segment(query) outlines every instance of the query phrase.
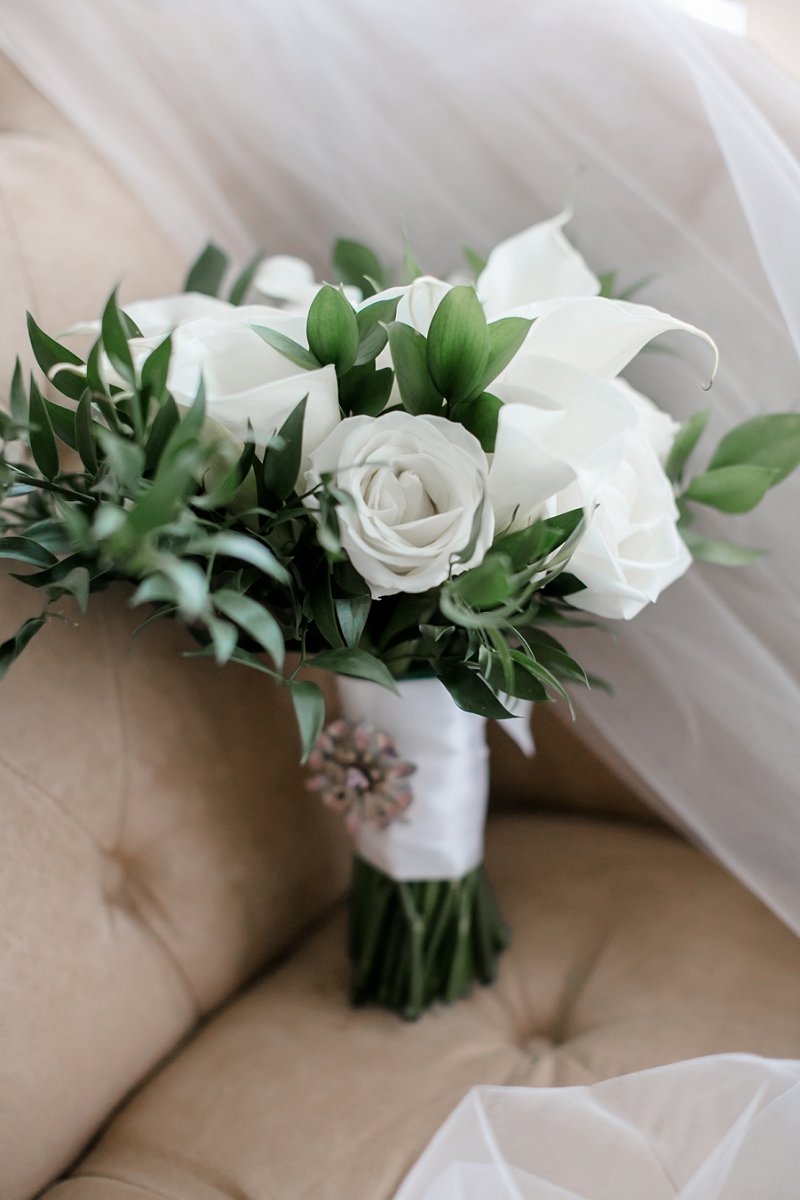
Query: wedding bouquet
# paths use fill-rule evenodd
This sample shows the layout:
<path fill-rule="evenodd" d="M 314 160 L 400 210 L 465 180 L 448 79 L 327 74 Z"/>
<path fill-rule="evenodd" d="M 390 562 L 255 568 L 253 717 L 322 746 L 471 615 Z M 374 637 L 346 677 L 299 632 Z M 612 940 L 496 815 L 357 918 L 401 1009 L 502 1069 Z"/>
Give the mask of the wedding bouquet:
<path fill-rule="evenodd" d="M 100 320 L 69 331 L 92 339 L 85 355 L 29 322 L 31 347 L 48 386 L 14 373 L 8 411 L 0 414 L 0 556 L 28 566 L 14 577 L 43 594 L 43 608 L 0 647 L 2 675 L 67 595 L 85 610 L 90 594 L 123 580 L 135 584 L 131 603 L 186 624 L 198 654 L 258 670 L 291 693 L 312 790 L 343 815 L 356 840 L 350 943 L 355 1003 L 379 1002 L 412 1019 L 438 998 L 450 1002 L 492 977 L 507 935 L 482 866 L 487 783 L 486 719 L 523 723 L 518 705 L 568 697 L 565 683 L 591 683 L 558 635 L 599 619 L 631 618 L 685 572 L 693 558 L 729 565 L 751 562 L 759 552 L 703 536 L 694 525 L 697 504 L 736 514 L 750 509 L 800 462 L 800 416 L 765 414 L 726 434 L 702 473 L 687 477 L 687 462 L 704 430 L 706 411 L 680 426 L 617 376 L 654 337 L 677 330 L 714 343 L 691 325 L 613 293 L 613 278 L 597 278 L 563 235 L 563 217 L 535 226 L 496 247 L 484 263 L 469 253 L 470 275 L 449 282 L 423 275 L 407 253 L 404 283 L 391 287 L 377 256 L 356 242 L 338 242 L 333 260 L 341 285 L 318 284 L 306 264 L 286 257 L 254 259 L 221 300 L 228 260 L 210 246 L 190 271 L 184 294 L 120 307 L 113 294 Z M 327 725 L 323 692 L 305 672 L 310 666 L 339 676 L 342 715 Z M 268 302 L 246 304 L 255 291 Z"/>

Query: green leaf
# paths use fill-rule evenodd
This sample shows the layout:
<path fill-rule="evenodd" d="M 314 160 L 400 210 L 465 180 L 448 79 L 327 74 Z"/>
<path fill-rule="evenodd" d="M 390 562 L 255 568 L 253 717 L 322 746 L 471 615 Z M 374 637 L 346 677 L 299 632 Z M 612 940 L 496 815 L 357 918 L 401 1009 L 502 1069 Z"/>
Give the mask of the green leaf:
<path fill-rule="evenodd" d="M 310 612 L 316 627 L 331 647 L 338 648 L 344 645 L 336 619 L 331 587 L 331 575 L 325 563 L 312 575 L 312 583 L 309 595 Z"/>
<path fill-rule="evenodd" d="M 510 558 L 514 569 L 519 570 L 539 562 L 568 541 L 577 530 L 584 518 L 584 510 L 576 509 L 545 520 L 540 520 L 523 529 L 503 536 L 496 541 L 492 551 L 507 554 Z"/>
<path fill-rule="evenodd" d="M 572 713 L 573 709 L 571 698 L 553 672 L 537 661 L 518 651 L 511 651 L 512 659 L 517 665 L 567 702 Z M 586 683 L 586 678 L 580 667 L 576 663 L 575 666 L 580 674 L 580 682 Z"/>
<path fill-rule="evenodd" d="M 505 719 L 514 715 L 506 709 L 485 681 L 475 672 L 462 663 L 456 664 L 439 662 L 433 665 L 438 677 L 446 688 L 459 708 L 492 719 Z"/>
<path fill-rule="evenodd" d="M 120 311 L 117 304 L 117 294 L 115 290 L 110 297 L 103 312 L 101 329 L 102 343 L 109 360 L 114 368 L 130 387 L 135 385 L 135 374 L 126 331 L 123 325 Z"/>
<path fill-rule="evenodd" d="M 13 577 L 18 579 L 27 585 L 38 589 L 47 588 L 59 583 L 76 568 L 85 565 L 85 556 L 80 553 L 74 553 L 63 558 L 58 559 L 39 571 L 27 574 L 20 574 L 12 572 Z"/>
<path fill-rule="evenodd" d="M 281 501 L 285 501 L 295 488 L 300 470 L 303 430 L 308 395 L 306 395 L 292 411 L 280 429 L 278 435 L 282 444 L 280 448 L 276 446 L 267 449 L 264 459 L 264 482 L 269 492 Z"/>
<path fill-rule="evenodd" d="M 108 391 L 101 368 L 102 364 L 101 356 L 103 345 L 101 335 L 94 343 L 88 355 L 86 366 L 86 384 L 95 396 L 106 396 Z"/>
<path fill-rule="evenodd" d="M 44 404 L 54 433 L 57 439 L 73 450 L 77 450 L 76 429 L 76 413 L 74 409 L 65 407 L 59 404 L 44 398 Z"/>
<path fill-rule="evenodd" d="M 347 646 L 353 648 L 357 647 L 368 618 L 373 598 L 368 594 L 366 595 L 336 599 L 334 603 L 337 619 Z"/>
<path fill-rule="evenodd" d="M 474 288 L 470 286 L 457 286 L 446 293 L 433 316 L 427 338 L 427 361 L 430 374 L 438 391 L 452 401 L 464 400 L 480 387 L 487 365 L 490 347 L 488 328 L 482 308 Z"/>
<path fill-rule="evenodd" d="M 359 344 L 355 362 L 356 367 L 372 361 L 383 351 L 387 343 L 388 335 L 385 326 L 394 321 L 398 304 L 401 297 L 399 296 L 386 300 L 377 301 L 362 308 L 355 314 L 359 332 Z"/>
<path fill-rule="evenodd" d="M 72 399 L 78 399 L 86 385 L 84 377 L 71 371 L 57 371 L 51 377 L 51 372 L 55 366 L 67 363 L 76 366 L 83 367 L 83 359 L 42 331 L 29 311 L 27 317 L 27 326 L 30 343 L 37 363 L 47 378 L 51 380 L 58 391 Z"/>
<path fill-rule="evenodd" d="M 228 300 L 232 305 L 239 306 L 243 304 L 246 299 L 256 273 L 265 256 L 264 251 L 258 251 L 236 278 L 229 292 Z"/>
<path fill-rule="evenodd" d="M 764 551 L 738 545 L 721 540 L 705 537 L 689 529 L 678 527 L 681 535 L 694 560 L 721 566 L 734 567 L 748 565 L 764 555 Z"/>
<path fill-rule="evenodd" d="M 88 569 L 82 565 L 74 568 L 60 579 L 56 584 L 50 587 L 49 592 L 52 601 L 64 595 L 71 595 L 75 600 L 81 612 L 85 613 L 87 609 L 91 580 Z"/>
<path fill-rule="evenodd" d="M 223 665 L 229 662 L 234 654 L 237 646 L 239 634 L 238 629 L 228 621 L 207 614 L 204 619 L 204 624 L 211 637 L 214 650 L 214 656 L 217 663 Z"/>
<path fill-rule="evenodd" d="M 128 514 L 127 522 L 129 527 L 140 535 L 170 524 L 178 514 L 184 500 L 194 488 L 200 464 L 198 450 L 188 447 L 168 461 L 162 460 L 152 484 L 138 499 Z"/>
<path fill-rule="evenodd" d="M 310 660 L 308 665 L 340 674 L 368 680 L 382 685 L 396 692 L 396 681 L 381 660 L 364 650 L 351 648 L 325 650 Z"/>
<path fill-rule="evenodd" d="M 589 687 L 588 675 L 578 662 L 568 654 L 564 648 L 555 639 L 537 630 L 533 635 L 528 637 L 528 642 L 534 650 L 536 661 L 549 670 L 559 679 L 564 679 L 579 683 L 583 686 Z M 526 655 L 519 651 L 512 650 L 512 656 L 516 662 L 520 661 L 518 655 L 530 662 Z"/>
<path fill-rule="evenodd" d="M 22 367 L 19 358 L 17 358 L 12 378 L 10 393 L 9 411 L 14 424 L 23 429 L 27 424 L 29 419 L 28 408 L 28 398 L 25 391 Z"/>
<path fill-rule="evenodd" d="M 800 465 L 800 413 L 779 413 L 756 417 L 734 428 L 722 439 L 715 451 L 710 464 L 711 469 L 740 465 L 757 466 L 770 469 L 775 473 L 771 487 L 782 481 Z"/>
<path fill-rule="evenodd" d="M 324 284 L 313 300 L 307 318 L 307 335 L 310 349 L 321 364 L 333 364 L 340 375 L 354 366 L 359 345 L 359 329 L 354 310 L 343 294 L 329 284 Z"/>
<path fill-rule="evenodd" d="M 30 448 L 35 462 L 45 479 L 52 480 L 58 475 L 60 466 L 56 440 L 47 407 L 40 391 L 34 380 L 30 381 L 30 430 L 29 434 Z"/>
<path fill-rule="evenodd" d="M 409 326 L 396 321 L 387 328 L 392 359 L 404 408 L 414 415 L 430 414 L 440 415 L 443 408 L 443 397 L 434 384 L 428 369 L 426 339 Z"/>
<path fill-rule="evenodd" d="M 245 442 L 243 450 L 237 461 L 233 466 L 216 484 L 208 483 L 208 471 L 204 477 L 203 484 L 207 489 L 203 496 L 198 496 L 193 499 L 193 504 L 201 509 L 212 510 L 216 508 L 222 508 L 228 505 L 244 482 L 251 470 L 255 461 L 256 449 L 253 442 Z"/>
<path fill-rule="evenodd" d="M 491 668 L 488 677 L 491 687 L 500 692 L 505 691 L 520 699 L 534 702 L 545 703 L 549 701 L 549 696 L 543 684 L 532 675 L 521 668 L 519 664 L 512 661 L 512 687 L 508 686 L 502 664 L 497 657 L 493 655 Z"/>
<path fill-rule="evenodd" d="M 737 465 L 716 468 L 694 478 L 684 493 L 685 497 L 729 513 L 743 513 L 751 510 L 762 500 L 766 492 L 778 480 L 779 472 L 775 469 L 758 466 Z"/>
<path fill-rule="evenodd" d="M 322 364 L 310 351 L 286 335 L 264 326 L 250 325 L 250 329 L 290 361 L 305 370 L 318 370 Z"/>
<path fill-rule="evenodd" d="M 492 608 L 506 601 L 513 591 L 513 582 L 511 576 L 512 561 L 503 554 L 491 553 L 476 567 L 455 577 L 448 586 L 459 594 L 464 602 L 477 609 Z"/>
<path fill-rule="evenodd" d="M 495 449 L 499 415 L 504 403 L 498 398 L 487 391 L 477 396 L 453 405 L 450 411 L 451 419 L 460 423 L 477 438 L 486 453 L 493 453 Z"/>
<path fill-rule="evenodd" d="M 252 598 L 230 589 L 222 589 L 212 594 L 212 602 L 217 611 L 232 620 L 260 646 L 267 651 L 278 669 L 282 668 L 285 655 L 285 646 L 283 634 L 278 623 L 269 611 Z"/>
<path fill-rule="evenodd" d="M 523 344 L 533 323 L 533 320 L 517 317 L 507 317 L 488 324 L 489 350 L 486 366 L 481 380 L 475 387 L 474 393 L 483 392 L 494 379 L 508 366 Z"/>
<path fill-rule="evenodd" d="M 151 471 L 157 466 L 164 451 L 172 436 L 180 423 L 180 412 L 172 397 L 168 395 L 159 410 L 150 428 L 145 448 L 146 460 L 146 470 Z"/>
<path fill-rule="evenodd" d="M 148 388 L 153 396 L 159 399 L 165 396 L 172 346 L 172 338 L 169 334 L 148 356 L 142 367 L 141 376 L 142 386 Z"/>
<path fill-rule="evenodd" d="M 487 497 L 484 493 L 473 515 L 469 538 L 466 544 L 462 549 L 451 556 L 450 561 L 451 565 L 468 562 L 473 557 L 482 528 Z"/>
<path fill-rule="evenodd" d="M 34 636 L 42 629 L 47 621 L 43 614 L 26 620 L 13 636 L 0 645 L 0 681 L 4 678 L 13 664 Z"/>
<path fill-rule="evenodd" d="M 80 400 L 75 415 L 75 430 L 76 448 L 87 471 L 92 477 L 97 474 L 99 465 L 95 437 L 95 423 L 92 417 L 92 411 L 91 392 L 86 388 Z"/>
<path fill-rule="evenodd" d="M 693 415 L 688 421 L 681 425 L 667 459 L 665 469 L 668 478 L 675 483 L 679 483 L 682 479 L 687 461 L 703 433 L 706 427 L 710 414 L 710 408 Z"/>
<path fill-rule="evenodd" d="M 306 763 L 323 728 L 325 720 L 325 700 L 322 691 L 316 684 L 307 681 L 303 682 L 290 681 L 289 685 L 301 740 L 301 763 Z"/>
<path fill-rule="evenodd" d="M 126 337 L 129 341 L 134 338 L 143 338 L 142 331 L 133 319 L 122 308 L 119 311 L 120 320 Z"/>
<path fill-rule="evenodd" d="M 482 274 L 486 267 L 487 263 L 487 259 L 476 252 L 468 246 L 463 246 L 463 252 L 464 256 L 470 269 L 476 278 Z"/>
<path fill-rule="evenodd" d="M 201 379 L 196 396 L 191 406 L 180 415 L 178 425 L 172 430 L 161 454 L 161 460 L 166 463 L 178 457 L 188 448 L 199 449 L 205 422 L 205 411 L 206 405 L 204 381 Z"/>
<path fill-rule="evenodd" d="M 62 521 L 54 518 L 47 518 L 26 526 L 26 536 L 37 543 L 40 547 L 48 550 L 55 555 L 68 553 L 71 548 L 70 541 Z"/>
<path fill-rule="evenodd" d="M 207 553 L 229 557 L 250 564 L 268 576 L 283 584 L 290 583 L 290 575 L 268 547 L 253 537 L 233 532 L 223 531 L 211 535 L 206 539 L 192 543 L 192 550 Z"/>
<path fill-rule="evenodd" d="M 15 536 L 8 536 L 0 539 L 0 559 L 12 559 L 16 561 L 44 568 L 52 566 L 58 561 L 56 556 L 38 542 L 29 537 Z"/>
<path fill-rule="evenodd" d="M 386 286 L 384 270 L 374 252 L 366 246 L 358 242 L 347 239 L 338 239 L 335 244 L 333 254 L 333 267 L 343 284 L 359 288 L 366 299 L 381 289 Z"/>
<path fill-rule="evenodd" d="M 191 267 L 184 282 L 183 291 L 200 293 L 216 297 L 219 293 L 222 282 L 229 265 L 229 257 L 213 243 L 208 243 Z"/>
<path fill-rule="evenodd" d="M 407 238 L 404 245 L 403 262 L 403 283 L 412 283 L 415 279 L 425 275 Z"/>
<path fill-rule="evenodd" d="M 167 601 L 174 602 L 183 617 L 190 622 L 197 620 L 207 607 L 208 597 L 208 582 L 204 573 L 198 565 L 194 563 L 164 555 L 159 559 L 157 573 L 148 576 L 138 588 L 131 601 L 133 606 L 154 601 Z M 164 588 L 164 580 L 171 586 Z"/>
<path fill-rule="evenodd" d="M 394 373 L 391 368 L 382 368 L 367 375 L 356 384 L 351 393 L 349 403 L 349 411 L 354 415 L 378 416 L 384 409 L 388 403 L 394 382 Z"/>
<path fill-rule="evenodd" d="M 599 296 L 606 299 L 614 298 L 617 273 L 616 269 L 602 273 L 597 277 L 600 284 Z"/>

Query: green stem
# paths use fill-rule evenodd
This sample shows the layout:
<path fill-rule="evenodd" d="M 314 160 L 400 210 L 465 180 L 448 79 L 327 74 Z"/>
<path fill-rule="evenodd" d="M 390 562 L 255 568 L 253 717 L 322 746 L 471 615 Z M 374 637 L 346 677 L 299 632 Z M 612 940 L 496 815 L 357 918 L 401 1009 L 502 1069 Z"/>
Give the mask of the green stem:
<path fill-rule="evenodd" d="M 496 977 L 498 956 L 508 945 L 508 936 L 482 865 L 459 880 L 397 882 L 362 858 L 355 857 L 350 916 L 351 995 L 354 1005 L 379 1004 L 415 1021 L 435 1001 L 451 1003 L 468 994 L 476 982 L 487 984 Z"/>

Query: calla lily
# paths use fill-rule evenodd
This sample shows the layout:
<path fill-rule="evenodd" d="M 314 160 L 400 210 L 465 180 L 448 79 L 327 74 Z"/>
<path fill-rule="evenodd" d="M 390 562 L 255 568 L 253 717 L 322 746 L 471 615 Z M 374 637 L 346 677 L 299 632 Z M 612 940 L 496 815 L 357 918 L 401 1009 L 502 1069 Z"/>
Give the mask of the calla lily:
<path fill-rule="evenodd" d="M 485 268 L 478 278 L 476 288 L 487 318 L 491 320 L 524 306 L 563 297 L 594 296 L 600 291 L 600 282 L 564 235 L 563 228 L 571 218 L 572 212 L 568 210 L 554 218 L 539 223 L 500 243 L 489 254 Z"/>
<path fill-rule="evenodd" d="M 145 338 L 162 339 L 180 325 L 207 317 L 219 318 L 230 311 L 237 311 L 228 302 L 204 294 L 188 292 L 170 296 L 136 301 L 123 305 L 124 310 L 135 323 Z M 65 332 L 69 335 L 99 335 L 101 328 L 101 320 L 78 322 Z"/>
<path fill-rule="evenodd" d="M 207 415 L 244 440 L 248 437 L 248 422 L 257 443 L 262 446 L 279 428 L 304 396 L 308 396 L 303 435 L 303 459 L 328 435 L 340 421 L 338 385 L 334 366 L 326 366 L 316 370 L 299 370 L 284 356 L 263 340 L 250 325 L 269 323 L 269 327 L 299 340 L 303 317 L 254 307 L 235 310 L 243 319 L 203 320 L 182 326 L 174 332 L 168 384 L 177 402 L 187 404 L 194 398 L 202 378 L 205 386 Z"/>

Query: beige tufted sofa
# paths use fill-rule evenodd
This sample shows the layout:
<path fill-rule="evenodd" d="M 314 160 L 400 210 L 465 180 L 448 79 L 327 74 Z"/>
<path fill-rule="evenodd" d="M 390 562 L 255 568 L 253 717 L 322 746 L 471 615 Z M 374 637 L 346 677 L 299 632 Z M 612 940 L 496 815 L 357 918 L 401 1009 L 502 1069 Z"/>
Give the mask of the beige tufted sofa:
<path fill-rule="evenodd" d="M 8 1200 L 282 1200 L 387 1200 L 432 1133 L 473 1083 L 553 1085 L 589 1081 L 681 1058 L 728 1050 L 800 1057 L 800 948 L 786 929 L 726 874 L 664 828 L 552 718 L 537 716 L 541 755 L 532 765 L 495 738 L 497 808 L 489 838 L 490 869 L 515 938 L 496 987 L 411 1026 L 379 1011 L 351 1012 L 347 1006 L 343 927 L 348 850 L 339 828 L 301 787 L 294 728 L 282 696 L 248 673 L 180 659 L 186 640 L 176 627 L 154 627 L 128 646 L 136 622 L 121 591 L 103 596 L 85 621 L 52 622 L 0 689 L 0 1198 Z M 0 142 L 0 357 L 4 374 L 24 336 L 22 314 L 29 305 L 48 329 L 94 312 L 123 271 L 128 296 L 174 289 L 183 267 L 150 220 L 71 129 L 9 67 L 0 65 L 3 132 Z M 1 580 L 0 636 L 6 637 L 36 598 Z"/>

